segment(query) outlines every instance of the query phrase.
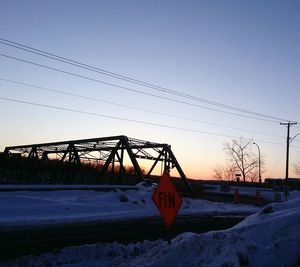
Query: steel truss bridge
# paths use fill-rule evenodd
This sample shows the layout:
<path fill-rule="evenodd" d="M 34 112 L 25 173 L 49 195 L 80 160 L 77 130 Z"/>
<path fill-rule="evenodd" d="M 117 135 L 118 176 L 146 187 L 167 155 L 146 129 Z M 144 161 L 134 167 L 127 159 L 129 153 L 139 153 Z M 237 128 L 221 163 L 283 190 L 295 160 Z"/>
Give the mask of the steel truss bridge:
<path fill-rule="evenodd" d="M 100 177 L 105 175 L 109 170 L 113 173 L 117 172 L 121 176 L 126 174 L 125 161 L 130 162 L 136 175 L 142 180 L 148 179 L 158 163 L 162 164 L 165 172 L 175 168 L 188 187 L 190 188 L 189 183 L 183 171 L 171 149 L 171 146 L 167 144 L 157 143 L 131 138 L 123 135 L 117 136 L 67 141 L 46 143 L 5 147 L 4 154 L 9 157 L 17 155 L 27 158 L 37 159 L 42 161 L 46 161 L 55 158 L 63 162 L 67 162 L 76 164 L 80 164 L 84 161 L 92 161 L 100 163 Z M 143 172 L 139 162 L 141 160 L 146 160 L 151 162 L 150 167 L 147 172 Z"/>

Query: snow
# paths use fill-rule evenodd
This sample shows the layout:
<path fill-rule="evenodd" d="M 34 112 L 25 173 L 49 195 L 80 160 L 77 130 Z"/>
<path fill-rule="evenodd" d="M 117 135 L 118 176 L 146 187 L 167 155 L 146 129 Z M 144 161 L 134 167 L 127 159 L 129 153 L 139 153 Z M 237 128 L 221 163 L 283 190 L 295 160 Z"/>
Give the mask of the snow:
<path fill-rule="evenodd" d="M 279 199 L 284 200 L 285 198 L 284 192 L 275 192 L 270 188 L 249 187 L 241 186 L 230 186 L 230 191 L 226 193 L 229 194 L 233 195 L 235 191 L 235 189 L 238 189 L 240 195 L 243 195 L 255 197 L 256 192 L 259 191 L 262 198 L 263 198 L 269 201 L 274 201 L 275 199 L 275 193 L 279 194 Z M 204 184 L 204 186 L 206 186 L 210 189 L 204 190 L 207 192 L 219 193 L 223 193 L 220 188 L 220 186 L 212 185 L 208 184 Z M 295 196 L 293 196 L 293 191 L 291 191 L 290 194 L 289 199 L 291 199 Z"/>
<path fill-rule="evenodd" d="M 151 198 L 155 187 L 145 187 L 141 185 L 137 185 L 137 190 L 122 191 L 118 189 L 108 192 L 103 192 L 91 190 L 69 190 L 47 191 L 22 191 L 0 192 L 0 227 L 13 227 L 23 225 L 60 224 L 65 223 L 78 222 L 104 221 L 140 218 L 150 216 L 160 216 L 159 212 Z M 252 206 L 210 202 L 205 200 L 195 200 L 188 198 L 184 198 L 182 204 L 179 214 L 183 215 L 194 214 L 202 214 L 219 212 L 222 213 L 245 213 L 250 214 L 256 212 L 259 208 Z"/>
<path fill-rule="evenodd" d="M 63 189 L 67 190 L 78 189 L 87 189 L 102 190 L 107 191 L 111 190 L 115 188 L 130 190 L 134 190 L 139 188 L 137 186 L 125 185 L 117 185 L 119 186 L 113 185 L 62 185 L 49 185 L 39 184 L 25 185 L 21 184 L 17 185 L 13 184 L 3 184 L 5 185 L 0 185 L 0 191 L 8 191 L 33 190 L 42 190 L 40 191 L 47 190 L 54 190 Z"/>
<path fill-rule="evenodd" d="M 212 231 L 204 234 L 184 233 L 175 238 L 169 243 L 163 240 L 138 242 L 134 244 L 124 245 L 116 243 L 88 245 L 73 247 L 69 247 L 55 253 L 48 253 L 37 256 L 28 256 L 19 258 L 9 262 L 3 263 L 3 267 L 10 266 L 61 266 L 65 267 L 74 266 L 118 266 L 122 267 L 129 266 L 169 267 L 198 266 L 224 266 L 243 266 L 258 267 L 262 266 L 283 267 L 300 267 L 300 192 L 293 192 L 293 199 L 287 202 L 275 203 L 266 206 L 247 218 L 231 229 L 220 231 Z"/>

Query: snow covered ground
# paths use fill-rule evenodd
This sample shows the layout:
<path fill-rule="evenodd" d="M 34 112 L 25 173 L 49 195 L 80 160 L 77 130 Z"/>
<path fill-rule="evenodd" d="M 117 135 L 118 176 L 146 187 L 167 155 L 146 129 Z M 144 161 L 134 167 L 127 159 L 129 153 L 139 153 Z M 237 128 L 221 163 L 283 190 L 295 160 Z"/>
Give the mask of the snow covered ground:
<path fill-rule="evenodd" d="M 238 189 L 240 195 L 245 195 L 255 197 L 257 191 L 259 191 L 262 198 L 264 198 L 269 201 L 274 201 L 275 197 L 275 192 L 270 188 L 259 188 L 253 187 L 235 186 L 230 186 L 230 191 L 226 193 L 234 195 L 235 189 Z M 204 191 L 207 191 L 205 192 L 223 193 L 220 188 L 220 185 L 216 185 L 204 184 L 206 186 L 210 188 Z M 279 197 L 282 201 L 286 199 L 285 198 L 284 192 L 277 192 L 278 195 L 279 193 Z M 291 199 L 292 195 L 288 198 Z"/>
<path fill-rule="evenodd" d="M 223 231 L 214 231 L 203 234 L 185 233 L 178 236 L 169 243 L 161 240 L 155 241 L 145 241 L 125 246 L 117 243 L 89 245 L 66 248 L 56 253 L 48 253 L 37 256 L 28 256 L 16 259 L 2 264 L 3 267 L 14 266 L 90 266 L 105 266 L 109 267 L 116 266 L 124 267 L 131 266 L 171 267 L 198 266 L 224 267 L 239 266 L 261 267 L 265 266 L 280 267 L 300 267 L 300 192 L 293 192 L 291 201 L 271 204 L 263 208 L 234 227 Z M 127 205 L 132 204 L 132 201 L 139 201 L 145 194 L 138 194 L 129 198 L 131 198 Z"/>
<path fill-rule="evenodd" d="M 118 190 L 107 192 L 103 192 L 91 190 L 70 190 L 48 191 L 30 191 L 0 192 L 0 226 L 11 227 L 21 225 L 52 224 L 75 222 L 117 220 L 127 218 L 140 218 L 150 216 L 159 216 L 159 212 L 151 198 L 155 187 L 144 187 L 138 184 L 138 190 L 134 190 L 122 191 Z M 185 215 L 190 214 L 202 214 L 216 212 L 245 213 L 253 213 L 259 209 L 253 206 L 229 204 L 227 203 L 216 203 L 203 200 L 193 200 L 188 198 L 184 198 L 179 214 Z"/>

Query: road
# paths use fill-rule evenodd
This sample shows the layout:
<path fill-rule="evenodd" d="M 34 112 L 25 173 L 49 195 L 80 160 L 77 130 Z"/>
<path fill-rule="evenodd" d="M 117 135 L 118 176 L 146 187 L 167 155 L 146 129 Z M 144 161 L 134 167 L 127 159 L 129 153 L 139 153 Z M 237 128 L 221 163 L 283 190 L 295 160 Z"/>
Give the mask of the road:
<path fill-rule="evenodd" d="M 202 233 L 213 230 L 220 230 L 229 228 L 235 225 L 249 214 L 231 214 L 213 213 L 215 214 L 180 216 L 177 217 L 170 228 L 166 229 L 160 217 L 152 217 L 130 220 L 119 220 L 100 222 L 78 223 L 73 223 L 58 225 L 49 225 L 18 227 L 8 227 L 0 229 L 0 260 L 8 259 L 23 255 L 36 254 L 53 250 L 60 249 L 67 246 L 90 244 L 102 242 L 114 242 L 127 243 L 145 240 L 170 239 L 183 232 L 191 232 Z"/>

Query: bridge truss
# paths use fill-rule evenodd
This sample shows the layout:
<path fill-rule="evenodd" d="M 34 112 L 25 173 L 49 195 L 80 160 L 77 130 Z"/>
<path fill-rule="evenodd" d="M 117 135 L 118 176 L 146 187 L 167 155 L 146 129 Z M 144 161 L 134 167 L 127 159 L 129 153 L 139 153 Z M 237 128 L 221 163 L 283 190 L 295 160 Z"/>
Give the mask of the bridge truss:
<path fill-rule="evenodd" d="M 183 171 L 171 149 L 171 146 L 167 144 L 151 142 L 132 138 L 123 135 L 117 136 L 67 141 L 27 145 L 13 146 L 6 147 L 4 151 L 4 155 L 8 156 L 20 155 L 23 157 L 37 159 L 43 161 L 54 159 L 58 159 L 63 162 L 78 164 L 88 161 L 100 163 L 100 177 L 105 175 L 109 171 L 116 173 L 121 176 L 126 174 L 126 165 L 131 164 L 132 168 L 137 176 L 142 180 L 149 178 L 158 163 L 162 164 L 164 171 L 168 171 L 175 168 L 180 176 L 190 189 L 190 186 Z M 146 172 L 141 169 L 140 163 L 141 159 L 150 162 L 150 166 Z"/>

